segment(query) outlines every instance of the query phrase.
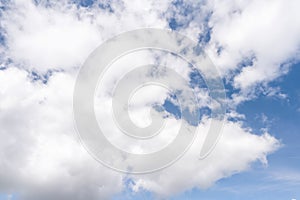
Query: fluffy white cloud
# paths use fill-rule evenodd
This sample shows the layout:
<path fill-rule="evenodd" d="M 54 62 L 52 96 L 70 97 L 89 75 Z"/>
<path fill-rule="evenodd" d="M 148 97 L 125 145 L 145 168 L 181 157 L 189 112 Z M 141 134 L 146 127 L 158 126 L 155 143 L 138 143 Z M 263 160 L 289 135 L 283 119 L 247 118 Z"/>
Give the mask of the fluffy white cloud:
<path fill-rule="evenodd" d="M 3 13 L 2 25 L 5 31 L 6 41 L 8 49 L 8 55 L 13 61 L 21 64 L 29 68 L 34 68 L 38 70 L 45 70 L 53 68 L 59 68 L 66 69 L 79 66 L 93 49 L 101 42 L 101 35 L 98 29 L 90 23 L 90 19 L 86 17 L 82 18 L 78 16 L 78 12 L 75 8 L 71 8 L 67 11 L 66 8 L 46 8 L 42 6 L 36 6 L 32 3 L 27 1 L 17 1 L 8 8 L 8 10 Z"/>
<path fill-rule="evenodd" d="M 74 80 L 74 76 L 61 73 L 54 74 L 49 80 L 47 86 L 40 81 L 33 82 L 28 78 L 28 73 L 23 70 L 12 67 L 0 72 L 0 95 L 1 99 L 0 104 L 0 124 L 1 128 L 0 133 L 1 138 L 0 153 L 0 192 L 9 193 L 18 195 L 23 199 L 83 199 L 87 198 L 92 199 L 106 199 L 116 192 L 120 192 L 122 188 L 122 177 L 118 174 L 104 167 L 94 160 L 90 156 L 80 145 L 73 127 L 72 108 L 72 91 Z"/>
<path fill-rule="evenodd" d="M 7 46 L 7 54 L 9 58 L 25 67 L 42 71 L 49 69 L 62 69 L 67 70 L 82 65 L 87 56 L 103 41 L 121 32 L 143 27 L 161 27 L 165 26 L 165 20 L 161 19 L 159 15 L 158 9 L 164 9 L 165 5 L 162 3 L 156 4 L 146 1 L 139 1 L 135 3 L 131 1 L 121 2 L 117 1 L 113 2 L 106 2 L 113 8 L 114 14 L 95 6 L 91 8 L 78 8 L 75 4 L 71 4 L 66 1 L 52 1 L 49 6 L 40 3 L 37 7 L 32 1 L 17 0 L 10 4 L 2 13 L 1 25 L 5 34 Z M 147 15 L 143 15 L 146 11 Z"/>
<path fill-rule="evenodd" d="M 150 1 L 106 1 L 113 11 L 102 9 L 95 5 L 87 8 L 79 7 L 67 1 L 54 1 L 37 5 L 31 2 L 19 0 L 9 4 L 9 7 L 1 11 L 1 26 L 5 40 L 5 46 L 0 46 L 3 65 L 8 68 L 0 71 L 0 136 L 5 139 L 0 141 L 0 192 L 17 193 L 24 199 L 106 199 L 123 189 L 122 179 L 126 176 L 108 169 L 91 158 L 80 145 L 73 128 L 72 105 L 72 93 L 77 69 L 93 49 L 106 39 L 121 32 L 142 27 L 154 27 L 165 28 L 169 25 L 166 18 L 174 17 L 183 26 L 178 30 L 196 40 L 200 34 L 204 34 L 211 27 L 211 39 L 206 47 L 215 64 L 219 67 L 222 74 L 232 81 L 232 85 L 243 91 L 232 95 L 236 104 L 254 97 L 257 91 L 253 88 L 258 84 L 263 84 L 265 95 L 283 95 L 278 88 L 268 89 L 266 83 L 287 72 L 287 65 L 280 65 L 298 56 L 299 38 L 300 29 L 297 14 L 298 0 L 284 1 L 276 0 L 272 2 L 250 1 L 212 1 L 202 4 L 185 1 L 189 8 L 188 14 L 182 13 L 179 7 L 167 1 L 158 2 Z M 278 140 L 268 134 L 256 135 L 237 122 L 225 121 L 223 134 L 215 150 L 204 160 L 197 159 L 209 124 L 209 119 L 205 119 L 199 126 L 199 135 L 186 155 L 169 168 L 152 174 L 131 177 L 135 182 L 133 189 L 137 191 L 141 188 L 151 191 L 162 197 L 193 188 L 207 188 L 219 180 L 248 169 L 253 162 L 260 161 L 267 164 L 266 156 L 274 151 L 280 146 Z M 118 136 L 113 138 L 119 146 L 133 152 L 150 151 L 168 143 L 176 132 L 179 120 L 170 117 L 165 135 L 152 145 L 141 142 L 132 146 L 127 145 L 132 142 Z M 138 100 L 138 108 L 132 114 L 132 118 L 142 124 L 148 116 L 143 115 L 149 99 L 144 96 Z M 59 72 L 54 72 L 45 85 L 42 81 L 30 79 L 32 68 L 42 74 L 51 69 L 63 69 Z M 162 64 L 170 65 L 187 79 L 190 71 L 185 69 L 180 61 L 166 57 Z M 148 63 L 150 57 L 137 54 L 126 61 L 124 65 L 142 61 Z M 160 102 L 166 98 L 166 91 L 156 91 L 152 89 L 152 96 L 157 96 Z M 228 114 L 228 118 L 245 119 L 244 115 L 238 113 L 233 110 Z M 246 64 L 243 68 L 238 65 L 244 58 L 253 59 L 253 66 Z M 103 116 L 104 124 L 108 130 L 113 130 L 114 123 Z M 198 92 L 203 104 L 210 104 L 206 93 Z M 121 72 L 126 72 L 121 69 L 109 77 L 115 81 Z M 13 64 L 6 64 L 4 58 L 9 60 Z M 100 110 L 105 114 L 111 114 L 106 110 Z"/>
<path fill-rule="evenodd" d="M 199 127 L 199 133 L 193 145 L 181 159 L 176 163 L 160 172 L 134 177 L 135 184 L 131 187 L 136 191 L 143 188 L 154 192 L 162 197 L 167 197 L 195 187 L 201 189 L 210 187 L 217 181 L 221 179 L 246 170 L 250 167 L 252 162 L 259 161 L 267 165 L 267 160 L 266 156 L 277 149 L 280 145 L 278 141 L 267 133 L 260 135 L 255 135 L 249 130 L 242 128 L 242 124 L 234 122 L 226 121 L 223 129 L 223 133 L 214 150 L 208 157 L 203 160 L 199 160 L 200 148 L 203 143 L 206 131 L 209 127 L 209 120 L 207 118 Z"/>
<path fill-rule="evenodd" d="M 269 87 L 268 83 L 285 74 L 289 71 L 290 64 L 299 60 L 300 32 L 299 13 L 297 8 L 300 6 L 298 0 L 292 0 L 288 2 L 282 0 L 268 1 L 263 2 L 258 0 L 250 1 L 219 1 L 219 0 L 200 2 L 190 1 L 186 1 L 178 2 L 170 6 L 166 16 L 175 20 L 177 30 L 203 43 L 208 54 L 220 71 L 221 74 L 232 84 L 234 88 L 242 90 L 241 92 L 232 96 L 233 100 L 231 103 L 238 104 L 256 97 L 259 92 L 256 87 L 262 85 Z"/>
<path fill-rule="evenodd" d="M 211 46 L 211 57 L 216 64 L 225 74 L 229 72 L 235 74 L 233 81 L 233 86 L 242 90 L 242 95 L 249 95 L 258 84 L 267 83 L 274 80 L 278 77 L 287 73 L 289 67 L 288 63 L 292 62 L 296 59 L 299 59 L 300 33 L 299 13 L 297 9 L 300 5 L 298 0 L 287 1 L 277 0 L 271 2 L 265 1 L 230 1 L 224 2 L 216 0 L 213 4 L 213 13 L 210 22 L 213 27 Z M 216 46 L 223 47 L 219 55 L 216 51 Z M 244 62 L 244 67 L 238 64 Z M 243 61 L 246 59 L 248 62 Z"/>
<path fill-rule="evenodd" d="M 50 77 L 49 81 L 46 85 L 39 81 L 32 81 L 28 76 L 28 72 L 13 67 L 0 71 L 1 89 L 1 99 L 0 103 L 1 113 L 1 137 L 6 139 L 1 141 L 1 190 L 16 193 L 27 199 L 54 198 L 61 199 L 80 199 L 87 198 L 92 199 L 107 198 L 122 189 L 122 174 L 115 172 L 104 167 L 91 158 L 80 145 L 74 132 L 72 118 L 71 97 L 74 80 L 74 76 L 59 72 Z M 216 148 L 211 155 L 204 160 L 199 160 L 200 148 L 209 124 L 209 118 L 199 125 L 199 133 L 190 150 L 176 163 L 169 168 L 155 173 L 136 177 L 132 176 L 135 182 L 134 189 L 143 188 L 161 196 L 168 196 L 195 187 L 204 188 L 208 187 L 218 180 L 248 169 L 251 163 L 259 160 L 265 163 L 267 154 L 271 153 L 279 147 L 278 141 L 267 133 L 260 136 L 254 135 L 248 130 L 242 129 L 242 124 L 225 121 L 223 134 Z M 173 124 L 166 130 L 170 134 L 174 134 L 176 126 L 180 124 L 179 120 L 171 120 Z M 159 142 L 170 141 L 170 137 L 162 137 Z M 139 152 L 139 148 L 133 148 L 132 151 Z M 115 124 L 109 124 L 111 130 Z M 157 143 L 153 148 L 157 148 Z"/>

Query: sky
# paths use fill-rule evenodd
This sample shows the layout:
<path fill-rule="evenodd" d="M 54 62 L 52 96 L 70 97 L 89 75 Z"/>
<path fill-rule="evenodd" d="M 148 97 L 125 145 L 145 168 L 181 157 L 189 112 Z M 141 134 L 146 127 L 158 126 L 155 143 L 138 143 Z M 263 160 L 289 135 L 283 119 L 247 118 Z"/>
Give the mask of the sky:
<path fill-rule="evenodd" d="M 0 0 L 0 200 L 55 199 L 61 200 L 100 199 L 126 200 L 135 199 L 198 199 L 210 200 L 221 199 L 263 199 L 286 200 L 300 199 L 300 92 L 299 82 L 300 70 L 300 1 L 220 0 L 203 1 L 181 0 L 167 0 L 161 1 L 145 0 Z M 211 113 L 215 105 L 205 84 L 205 78 L 187 62 L 173 54 L 160 51 L 140 50 L 126 54 L 112 64 L 95 92 L 95 115 L 108 140 L 117 148 L 133 153 L 147 153 L 159 150 L 166 146 L 175 138 L 182 121 L 186 121 L 190 127 L 196 127 L 198 131 L 192 144 L 182 157 L 166 168 L 155 172 L 138 175 L 118 172 L 96 161 L 84 148 L 76 132 L 73 113 L 73 94 L 77 75 L 88 56 L 100 45 L 112 37 L 125 32 L 143 28 L 156 28 L 182 34 L 193 40 L 210 59 L 218 71 L 226 91 L 226 108 L 221 135 L 212 152 L 204 159 L 199 159 L 199 154 L 211 122 L 219 122 Z M 149 109 L 153 108 L 166 122 L 162 134 L 147 140 L 135 140 L 121 133 L 111 114 L 112 90 L 119 79 L 133 68 L 146 64 L 161 64 L 177 72 L 189 85 L 174 84 L 182 93 L 184 101 L 179 105 L 175 95 L 164 89 L 152 86 L 139 90 L 133 95 L 129 115 L 131 120 L 141 128 L 151 124 Z M 183 92 L 191 88 L 196 91 L 196 97 L 200 104 L 196 106 L 190 106 L 190 97 Z M 201 117 L 196 122 L 189 119 L 194 111 L 200 112 Z M 152 70 L 160 76 L 161 71 Z"/>

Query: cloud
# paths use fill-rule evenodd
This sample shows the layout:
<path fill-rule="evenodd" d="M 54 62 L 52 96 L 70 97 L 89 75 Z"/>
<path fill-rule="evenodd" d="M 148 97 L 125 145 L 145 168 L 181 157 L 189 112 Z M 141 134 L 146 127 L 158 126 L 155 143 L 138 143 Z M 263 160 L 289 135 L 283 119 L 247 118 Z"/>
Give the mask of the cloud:
<path fill-rule="evenodd" d="M 225 3 L 217 0 L 204 3 L 194 3 L 194 1 L 185 1 L 183 7 L 178 2 L 161 1 L 107 1 L 109 9 L 97 6 L 97 2 L 87 7 L 82 7 L 67 1 L 54 1 L 37 4 L 20 0 L 8 4 L 1 12 L 1 27 L 5 40 L 0 46 L 1 57 L 0 78 L 0 136 L 6 140 L 0 140 L 0 191 L 19 195 L 24 199 L 107 199 L 124 189 L 123 180 L 126 176 L 106 168 L 91 158 L 80 145 L 74 131 L 72 118 L 72 94 L 76 73 L 90 52 L 102 42 L 116 34 L 129 30 L 144 27 L 171 28 L 170 20 L 177 24 L 176 30 L 196 40 L 201 38 L 201 45 L 206 48 L 214 63 L 220 68 L 220 72 L 233 88 L 232 101 L 237 104 L 256 97 L 258 84 L 264 86 L 262 93 L 268 96 L 283 95 L 278 88 L 269 88 L 267 83 L 288 72 L 290 62 L 298 58 L 299 44 L 298 2 L 293 0 L 287 2 L 276 0 L 272 2 L 250 1 L 229 1 Z M 206 117 L 198 126 L 199 133 L 190 150 L 176 163 L 169 168 L 155 173 L 141 176 L 130 176 L 134 181 L 133 190 L 138 191 L 142 189 L 148 190 L 163 198 L 193 188 L 207 188 L 219 180 L 249 169 L 252 163 L 259 161 L 266 165 L 268 155 L 280 147 L 280 142 L 268 133 L 259 136 L 244 127 L 240 120 L 246 120 L 244 115 L 232 110 L 228 115 L 234 122 L 226 120 L 224 125 L 223 134 L 215 150 L 204 160 L 199 160 L 200 148 L 211 119 Z M 151 151 L 167 144 L 173 137 L 180 120 L 170 115 L 164 136 L 155 141 L 135 143 L 117 135 L 110 135 L 117 146 L 134 152 Z M 132 114 L 132 118 L 142 124 L 138 119 L 150 119 L 144 114 L 149 99 L 144 96 L 138 100 L 138 105 Z M 190 71 L 180 61 L 168 57 L 160 62 L 172 67 L 188 79 Z M 123 63 L 127 64 L 147 62 L 155 56 L 137 54 Z M 168 96 L 167 92 L 150 89 L 161 102 Z M 107 120 L 103 123 L 110 132 L 115 128 L 113 122 L 104 116 L 101 120 Z M 201 99 L 203 106 L 210 104 L 206 93 L 199 91 L 198 95 Z M 115 81 L 124 68 L 112 73 L 111 79 Z M 109 94 L 103 100 L 101 105 L 109 105 Z M 102 109 L 101 114 L 111 114 L 108 110 Z M 33 78 L 33 72 L 38 75 Z"/>
<path fill-rule="evenodd" d="M 174 1 L 170 6 L 166 15 L 169 21 L 169 26 L 174 29 L 187 35 L 193 39 L 198 41 L 206 50 L 211 59 L 231 85 L 240 92 L 236 93 L 232 96 L 232 103 L 236 105 L 248 100 L 255 98 L 261 92 L 256 88 L 261 86 L 270 87 L 268 84 L 277 78 L 287 73 L 291 64 L 299 60 L 300 33 L 299 16 L 297 8 L 299 7 L 299 1 L 293 0 L 288 2 L 281 0 L 277 0 L 270 2 L 262 2 L 258 0 L 252 1 L 228 1 L 224 2 L 219 0 L 199 2 L 191 1 Z"/>
<path fill-rule="evenodd" d="M 3 12 L 2 24 L 5 33 L 8 55 L 13 61 L 31 69 L 32 68 L 43 71 L 49 69 L 57 68 L 64 69 L 68 69 L 81 65 L 84 60 L 99 43 L 100 45 L 101 37 L 99 30 L 93 25 L 91 23 L 88 17 L 83 16 L 82 18 L 78 15 L 78 11 L 74 8 L 46 8 L 42 6 L 36 6 L 32 3 L 25 1 L 17 1 L 11 5 Z"/>
<path fill-rule="evenodd" d="M 50 199 L 54 198 L 59 199 L 104 199 L 109 198 L 114 194 L 120 192 L 124 186 L 122 181 L 125 176 L 119 173 L 106 168 L 91 158 L 81 146 L 75 135 L 72 118 L 72 90 L 75 78 L 74 74 L 62 72 L 56 72 L 51 76 L 46 84 L 41 80 L 32 80 L 27 71 L 13 67 L 0 71 L 1 89 L 1 133 L 1 137 L 6 138 L 1 144 L 1 190 L 17 193 L 24 199 Z M 134 180 L 133 190 L 145 189 L 152 192 L 161 197 L 170 196 L 174 194 L 194 187 L 205 188 L 210 186 L 219 180 L 248 169 L 253 162 L 260 161 L 266 164 L 266 156 L 276 150 L 279 146 L 279 142 L 267 133 L 261 136 L 255 135 L 243 128 L 241 123 L 226 121 L 224 127 L 224 132 L 214 152 L 206 160 L 199 160 L 200 148 L 207 129 L 210 123 L 210 119 L 205 119 L 199 126 L 199 134 L 193 145 L 183 158 L 169 168 L 156 173 L 140 176 L 126 176 Z M 180 121 L 170 118 L 163 137 L 155 143 L 143 145 L 139 148 L 134 148 L 130 150 L 136 153 L 141 149 L 145 151 L 144 146 L 151 150 L 161 147 L 166 142 L 170 141 L 170 137 L 175 133 Z M 105 124 L 110 131 L 116 125 L 106 119 Z M 120 138 L 114 138 L 123 142 L 123 148 L 132 144 L 138 146 L 139 144 L 129 143 Z M 140 115 L 132 115 L 137 118 Z M 105 108 L 110 106 L 101 106 Z"/>
<path fill-rule="evenodd" d="M 213 60 L 220 69 L 225 73 L 234 72 L 233 82 L 233 86 L 241 90 L 241 95 L 247 95 L 253 88 L 260 84 L 269 82 L 274 80 L 278 77 L 287 73 L 289 69 L 289 63 L 299 59 L 299 52 L 300 40 L 299 36 L 300 32 L 299 14 L 297 10 L 299 6 L 299 1 L 292 0 L 288 2 L 280 0 L 276 0 L 271 3 L 258 1 L 246 1 L 238 3 L 235 1 L 226 2 L 226 5 L 219 1 L 215 1 L 213 5 L 213 13 L 210 21 L 213 27 L 212 36 L 211 47 L 218 45 L 222 47 L 222 51 L 218 54 L 216 51 L 211 54 Z M 241 68 L 238 64 L 246 58 L 250 58 L 253 61 Z"/>
<path fill-rule="evenodd" d="M 180 160 L 170 167 L 160 172 L 147 175 L 134 177 L 134 181 L 133 190 L 137 191 L 140 189 L 144 189 L 152 191 L 162 197 L 168 197 L 193 188 L 198 188 L 202 189 L 210 187 L 219 180 L 249 169 L 252 163 L 258 161 L 267 164 L 267 160 L 266 156 L 270 153 L 278 149 L 280 145 L 278 141 L 267 133 L 260 135 L 255 135 L 249 130 L 242 128 L 242 123 L 226 121 L 223 129 L 223 133 L 213 152 L 204 160 L 199 160 L 200 144 L 203 144 L 204 134 L 209 125 L 209 120 L 205 120 L 199 127 L 199 133 L 194 143 L 185 155 Z"/>
<path fill-rule="evenodd" d="M 131 2 L 123 2 L 116 1 L 110 3 L 115 13 L 111 13 L 99 7 L 84 8 L 71 4 L 66 1 L 54 1 L 49 5 L 41 3 L 37 5 L 32 2 L 18 0 L 8 4 L 2 12 L 1 22 L 1 26 L 4 31 L 5 40 L 7 48 L 6 55 L 15 62 L 26 68 L 42 71 L 49 69 L 58 69 L 69 70 L 75 67 L 82 65 L 87 56 L 102 42 L 116 34 L 136 28 L 151 26 L 163 26 L 164 20 L 160 19 L 156 10 L 164 3 L 155 4 L 145 1 L 139 1 L 134 4 Z M 146 16 L 141 13 L 148 12 Z"/>
<path fill-rule="evenodd" d="M 72 106 L 71 102 L 74 77 L 63 73 L 53 74 L 46 86 L 40 81 L 33 82 L 28 76 L 28 73 L 21 69 L 11 67 L 0 72 L 1 93 L 0 110 L 0 125 L 1 127 L 0 134 L 3 139 L 1 140 L 0 155 L 0 190 L 9 193 L 18 195 L 23 199 L 83 199 L 87 198 L 92 199 L 107 199 L 113 194 L 122 190 L 122 177 L 118 174 L 104 167 L 90 157 L 90 156 L 81 146 L 74 131 L 72 117 Z"/>
<path fill-rule="evenodd" d="M 108 198 L 115 193 L 121 191 L 123 175 L 105 168 L 90 157 L 80 145 L 77 140 L 72 126 L 71 98 L 74 76 L 60 72 L 55 73 L 50 78 L 48 83 L 44 84 L 40 81 L 32 81 L 28 76 L 28 72 L 12 67 L 0 72 L 1 88 L 1 137 L 6 139 L 1 142 L 1 190 L 17 193 L 24 199 L 50 199 L 54 198 L 59 199 L 80 199 L 87 198 L 91 199 Z M 210 123 L 208 118 L 199 127 L 199 134 L 193 146 L 182 159 L 169 168 L 154 174 L 132 177 L 135 182 L 134 189 L 143 188 L 161 196 L 168 196 L 194 187 L 205 188 L 211 186 L 214 182 L 231 175 L 248 169 L 252 163 L 258 160 L 264 163 L 268 154 L 276 150 L 279 146 L 278 141 L 267 133 L 261 136 L 255 135 L 243 128 L 241 123 L 226 121 L 223 135 L 213 153 L 206 160 L 199 160 L 199 154 L 205 131 Z M 173 120 L 173 127 L 180 122 Z M 174 133 L 176 130 L 169 129 L 170 133 Z M 168 141 L 169 137 L 160 139 Z"/>
<path fill-rule="evenodd" d="M 300 172 L 296 170 L 290 169 L 279 169 L 270 173 L 270 179 L 280 181 L 284 183 L 284 182 L 293 184 L 298 185 L 300 184 Z"/>

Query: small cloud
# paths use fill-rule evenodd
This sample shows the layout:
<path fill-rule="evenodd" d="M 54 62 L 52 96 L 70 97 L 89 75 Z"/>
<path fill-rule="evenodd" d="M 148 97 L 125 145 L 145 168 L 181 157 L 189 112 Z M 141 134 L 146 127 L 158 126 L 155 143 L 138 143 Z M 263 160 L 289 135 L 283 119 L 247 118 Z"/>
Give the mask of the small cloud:
<path fill-rule="evenodd" d="M 233 110 L 231 111 L 227 114 L 229 119 L 233 119 L 244 120 L 246 119 L 246 116 L 243 114 L 241 114 Z"/>

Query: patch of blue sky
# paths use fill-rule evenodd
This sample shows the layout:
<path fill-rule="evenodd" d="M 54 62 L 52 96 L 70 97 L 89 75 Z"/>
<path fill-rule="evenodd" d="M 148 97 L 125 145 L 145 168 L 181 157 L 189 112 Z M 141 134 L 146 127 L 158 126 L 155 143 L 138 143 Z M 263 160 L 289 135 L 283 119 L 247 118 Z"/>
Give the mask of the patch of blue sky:
<path fill-rule="evenodd" d="M 178 24 L 178 23 L 175 18 L 174 19 L 173 17 L 169 19 L 169 27 L 173 30 L 175 30 L 179 27 L 183 25 Z"/>
<path fill-rule="evenodd" d="M 187 121 L 190 125 L 196 126 L 200 123 L 202 118 L 205 116 L 210 116 L 211 114 L 211 110 L 210 108 L 206 106 L 204 107 L 200 107 L 196 110 L 192 112 L 190 111 L 186 108 L 181 109 L 180 106 L 176 100 L 177 100 L 177 95 L 175 94 L 169 96 L 164 102 L 162 106 L 163 107 L 155 107 L 156 110 L 161 111 L 165 111 L 172 115 L 177 119 L 181 119 L 182 118 Z M 195 88 L 208 89 L 204 79 L 203 78 L 198 70 L 194 69 L 190 74 L 190 80 L 189 85 L 191 88 Z M 179 95 L 180 95 L 180 93 L 176 94 Z"/>
<path fill-rule="evenodd" d="M 98 7 L 104 10 L 106 10 L 110 12 L 111 13 L 115 12 L 114 11 L 112 7 L 111 6 L 110 2 L 103 3 L 99 2 L 98 5 Z"/>
<path fill-rule="evenodd" d="M 175 0 L 170 4 L 174 5 L 175 8 L 178 8 L 173 10 L 178 11 L 178 13 L 184 16 L 187 16 L 194 11 L 193 6 L 189 3 L 183 0 Z"/>
<path fill-rule="evenodd" d="M 201 107 L 198 109 L 192 112 L 187 109 L 185 109 L 181 110 L 179 106 L 169 99 L 166 99 L 163 105 L 162 104 L 163 110 L 169 113 L 177 119 L 183 119 L 187 121 L 190 125 L 196 126 L 200 123 L 202 118 L 205 116 L 210 116 L 211 114 L 211 109 L 207 107 Z"/>
<path fill-rule="evenodd" d="M 166 99 L 163 105 L 162 105 L 165 111 L 169 112 L 170 113 L 177 119 L 181 118 L 181 111 L 179 105 L 175 105 L 170 99 Z"/>
<path fill-rule="evenodd" d="M 43 84 L 47 84 L 47 83 L 49 79 L 53 74 L 56 71 L 50 70 L 49 70 L 45 73 L 41 73 L 34 71 L 29 72 L 28 75 L 28 76 L 31 80 L 31 81 L 35 82 L 39 81 L 43 83 Z"/>
<path fill-rule="evenodd" d="M 0 194 L 0 200 L 7 200 L 7 195 L 3 194 Z"/>
<path fill-rule="evenodd" d="M 74 3 L 81 7 L 86 7 L 86 8 L 90 7 L 97 6 L 101 9 L 104 10 L 111 12 L 111 13 L 114 12 L 114 11 L 111 5 L 112 2 L 108 0 L 103 1 L 91 0 L 73 0 L 73 4 Z"/>
<path fill-rule="evenodd" d="M 230 97 L 231 97 L 232 94 L 237 94 L 240 90 L 236 88 L 233 87 L 233 79 L 236 75 L 240 73 L 244 67 L 249 67 L 253 66 L 256 59 L 256 55 L 253 53 L 248 53 L 250 54 L 242 58 L 240 62 L 238 62 L 237 67 L 227 76 L 223 78 L 224 85 L 227 91 L 227 96 Z M 221 52 L 223 48 L 223 47 L 219 46 Z"/>
<path fill-rule="evenodd" d="M 274 97 L 270 97 L 261 95 L 256 99 L 252 101 L 246 102 L 239 106 L 237 110 L 238 112 L 243 114 L 246 116 L 245 125 L 252 128 L 253 132 L 259 134 L 263 133 L 262 128 L 268 127 L 268 132 L 280 140 L 283 145 L 280 149 L 273 154 L 269 156 L 269 166 L 276 171 L 284 169 L 285 170 L 290 170 L 300 172 L 300 158 L 299 154 L 300 150 L 300 97 L 299 79 L 300 73 L 300 63 L 293 66 L 288 74 L 282 78 L 270 84 L 273 87 L 280 86 L 283 93 L 287 94 L 287 98 L 283 99 Z"/>
<path fill-rule="evenodd" d="M 184 28 L 188 26 L 190 21 L 193 19 L 193 15 L 192 14 L 194 11 L 193 5 L 182 0 L 174 0 L 171 4 L 169 9 L 168 9 L 167 13 L 170 13 L 171 17 L 168 17 L 169 25 L 169 27 L 173 30 L 177 30 L 181 28 Z M 179 15 L 180 17 L 182 19 L 179 19 Z"/>
<path fill-rule="evenodd" d="M 95 2 L 95 0 L 74 0 L 74 4 L 75 3 L 83 7 L 88 7 L 92 6 Z"/>
<path fill-rule="evenodd" d="M 240 73 L 244 67 L 252 67 L 254 64 L 256 60 L 257 59 L 255 54 L 252 52 L 242 58 L 238 63 L 236 68 L 233 72 L 232 75 L 234 76 L 229 76 L 229 79 L 233 78 L 236 74 Z"/>
<path fill-rule="evenodd" d="M 168 21 L 169 28 L 173 30 L 178 30 L 182 28 L 186 28 L 189 24 L 190 22 L 194 20 L 195 16 L 195 15 L 199 15 L 198 10 L 199 12 L 201 6 L 205 5 L 205 1 L 201 1 L 197 3 L 191 1 L 191 2 L 180 0 L 174 0 L 171 4 L 170 8 L 168 9 L 167 13 L 169 13 L 169 16 L 167 17 Z M 212 12 L 209 12 L 205 14 L 203 12 L 204 17 L 201 24 L 202 28 L 202 32 L 199 34 L 198 38 L 198 42 L 201 47 L 204 47 L 211 39 L 212 27 L 209 26 L 209 21 L 212 14 Z"/>
<path fill-rule="evenodd" d="M 242 61 L 240 61 L 237 65 L 238 68 L 240 69 L 244 67 L 251 66 L 253 66 L 254 62 L 256 59 L 256 57 L 254 53 L 252 53 L 242 59 Z"/>
<path fill-rule="evenodd" d="M 300 67 L 300 63 L 293 66 L 288 74 L 282 78 L 269 84 L 269 87 L 280 87 L 281 91 L 288 96 L 285 98 L 280 98 L 272 96 L 266 96 L 262 94 L 255 99 L 254 100 L 245 102 L 238 107 L 237 111 L 246 115 L 247 118 L 246 123 L 251 127 L 263 128 L 264 123 L 260 116 L 263 114 L 267 116 L 273 123 L 270 127 L 273 131 L 278 132 L 278 129 L 281 129 L 287 125 L 291 126 L 296 125 L 300 127 L 300 90 L 299 85 Z"/>
<path fill-rule="evenodd" d="M 0 26 L 0 46 L 5 46 L 5 37 L 6 39 L 5 34 L 5 30 L 1 27 L 1 23 Z M 2 13 L 4 9 L 5 11 L 5 5 L 4 5 L 0 6 L 0 19 L 2 17 Z M 1 2 L 0 4 L 1 5 Z"/>
<path fill-rule="evenodd" d="M 3 30 L 0 28 L 0 45 L 3 46 L 4 46 L 5 42 L 5 38 Z"/>
<path fill-rule="evenodd" d="M 36 6 L 42 6 L 47 8 L 51 8 L 55 2 L 50 0 L 33 0 L 33 2 L 35 5 Z"/>
<path fill-rule="evenodd" d="M 18 200 L 17 195 L 13 194 L 6 194 L 2 193 L 2 195 L 0 192 L 0 200 Z"/>
<path fill-rule="evenodd" d="M 197 200 L 201 199 L 210 200 L 222 199 L 239 200 L 241 199 L 246 200 L 264 200 L 269 199 L 276 200 L 289 199 L 287 200 L 296 199 L 300 197 L 300 192 L 297 188 L 298 186 L 285 183 L 281 181 L 277 181 L 267 176 L 267 168 L 257 171 L 251 170 L 247 172 L 236 174 L 229 178 L 223 179 L 218 182 L 213 186 L 208 189 L 201 190 L 196 188 L 178 195 L 169 199 L 174 200 Z"/>
<path fill-rule="evenodd" d="M 239 88 L 235 88 L 233 85 L 233 78 L 238 74 L 239 74 L 244 67 L 252 67 L 256 59 L 256 55 L 251 53 L 250 55 L 245 57 L 237 64 L 237 68 L 230 74 L 227 76 L 223 78 L 223 82 L 226 92 L 226 97 L 230 99 L 232 99 L 233 96 L 231 95 L 238 94 L 239 94 L 240 90 Z M 257 96 L 261 96 L 262 95 L 262 91 L 256 90 Z"/>
<path fill-rule="evenodd" d="M 204 88 L 207 89 L 207 86 L 204 79 L 199 70 L 193 69 L 189 75 L 190 78 L 189 85 L 191 88 L 196 88 L 196 87 L 200 88 Z"/>
<path fill-rule="evenodd" d="M 211 33 L 212 29 L 211 27 L 205 26 L 205 28 L 203 32 L 204 33 L 199 34 L 198 41 L 200 44 L 206 44 L 210 41 L 211 37 Z"/>
<path fill-rule="evenodd" d="M 212 29 L 213 28 L 209 26 L 209 21 L 213 13 L 211 12 L 207 14 L 203 21 L 203 29 L 201 33 L 200 32 L 198 38 L 198 42 L 201 46 L 205 46 L 211 39 Z"/>

